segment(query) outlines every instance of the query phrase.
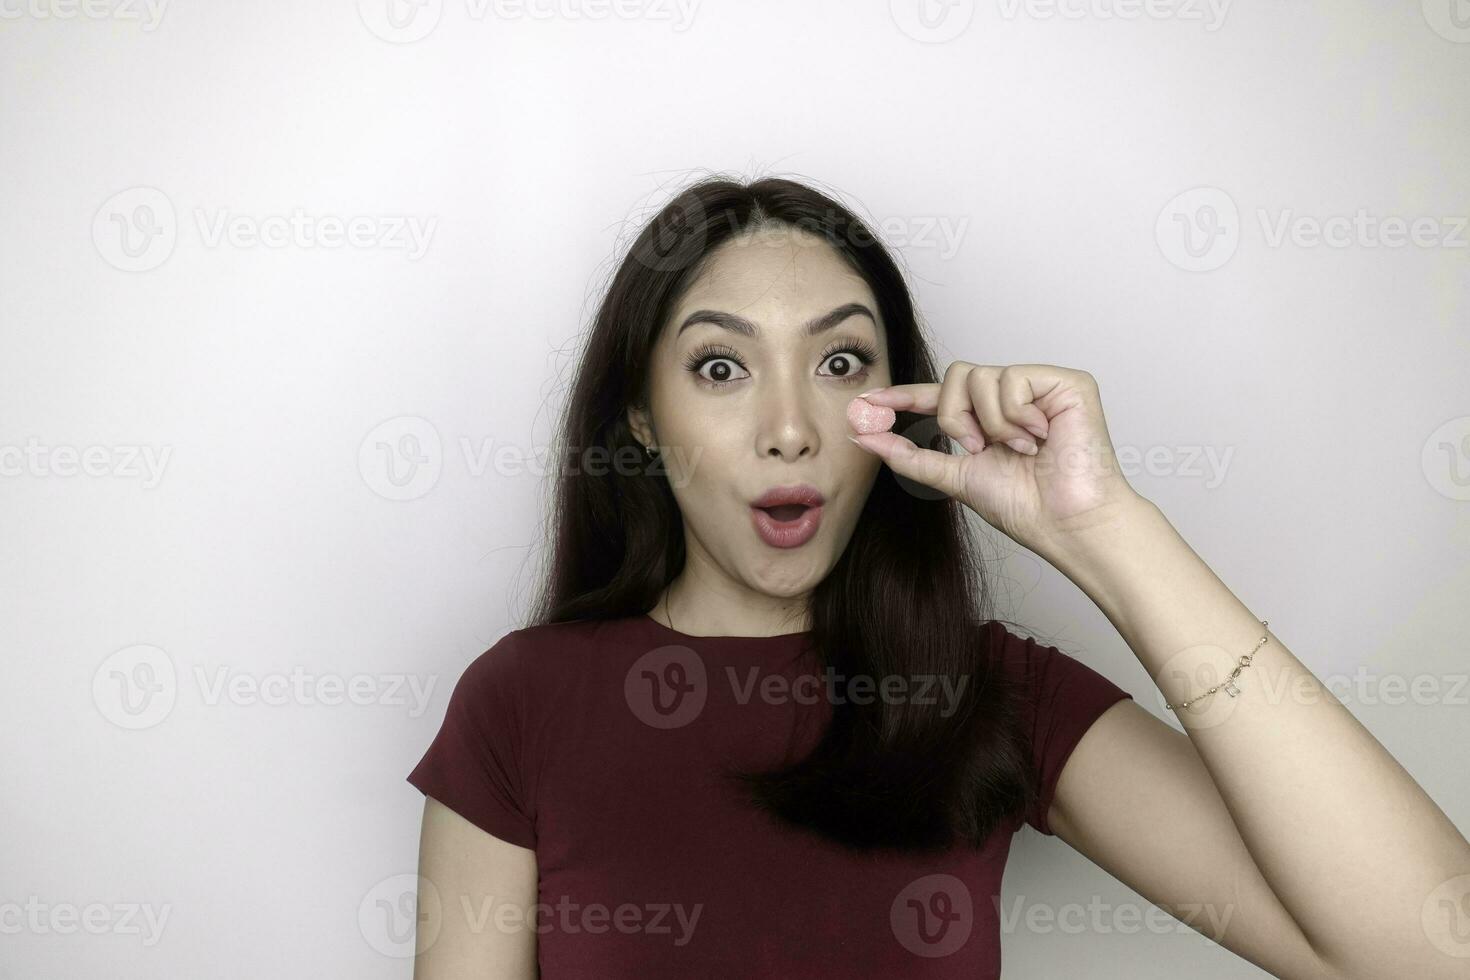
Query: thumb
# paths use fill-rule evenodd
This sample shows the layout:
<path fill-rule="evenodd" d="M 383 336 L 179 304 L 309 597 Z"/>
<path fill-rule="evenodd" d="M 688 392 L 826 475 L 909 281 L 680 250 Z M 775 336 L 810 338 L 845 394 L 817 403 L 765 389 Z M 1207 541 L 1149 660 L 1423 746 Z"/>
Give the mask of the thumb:
<path fill-rule="evenodd" d="M 919 447 L 912 441 L 891 431 L 884 432 L 848 435 L 851 440 L 880 457 L 896 474 L 937 490 L 948 496 L 956 496 L 961 486 L 959 474 L 961 457 Z"/>

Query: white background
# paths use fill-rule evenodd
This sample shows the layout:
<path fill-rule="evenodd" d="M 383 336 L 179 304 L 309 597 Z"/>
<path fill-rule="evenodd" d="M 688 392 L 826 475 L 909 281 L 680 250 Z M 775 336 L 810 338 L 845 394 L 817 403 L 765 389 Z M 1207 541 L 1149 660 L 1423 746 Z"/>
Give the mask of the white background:
<path fill-rule="evenodd" d="M 548 441 L 581 331 L 622 245 L 681 183 L 710 171 L 806 178 L 858 207 L 900 252 L 943 360 L 1059 363 L 1097 375 L 1115 444 L 1155 460 L 1129 474 L 1236 593 L 1338 694 L 1464 830 L 1470 823 L 1465 595 L 1470 592 L 1470 232 L 1470 4 L 1284 2 L 1123 4 L 984 2 L 728 2 L 483 6 L 468 0 L 387 12 L 386 1 L 69 7 L 64 0 L 0 0 L 0 585 L 5 683 L 0 686 L 0 977 L 408 977 L 401 877 L 414 871 L 421 796 L 403 780 L 434 734 L 459 671 L 519 620 L 535 578 L 544 485 L 493 456 L 531 457 Z M 1072 851 L 1027 829 L 1015 840 L 1001 904 L 1063 919 L 1004 934 L 1006 976 L 1234 977 L 1264 974 L 1184 928 L 1127 930 L 1149 904 Z M 1057 573 L 1015 548 L 997 572 L 1007 614 L 1102 671 L 1166 718 L 1154 685 L 1091 601 Z M 292 676 L 364 688 L 358 702 L 330 704 L 319 687 L 258 692 Z M 334 246 L 280 222 L 298 212 L 318 232 L 357 218 L 361 243 Z M 1367 225 L 1328 245 L 1309 230 L 1362 211 Z M 1383 245 L 1384 218 L 1420 223 L 1422 244 Z M 96 930 L 66 927 L 93 904 Z M 394 224 L 428 231 L 416 251 Z"/>

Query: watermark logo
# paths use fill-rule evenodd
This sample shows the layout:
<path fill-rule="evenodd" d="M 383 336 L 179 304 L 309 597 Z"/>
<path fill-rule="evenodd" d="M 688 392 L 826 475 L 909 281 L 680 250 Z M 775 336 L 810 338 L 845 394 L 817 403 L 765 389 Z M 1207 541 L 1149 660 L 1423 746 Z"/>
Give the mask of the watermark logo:
<path fill-rule="evenodd" d="M 122 728 L 133 730 L 150 728 L 166 719 L 174 707 L 178 690 L 176 671 L 172 660 L 166 652 L 155 646 L 139 644 L 116 651 L 101 663 L 94 675 L 92 689 L 94 704 L 105 719 Z"/>
<path fill-rule="evenodd" d="M 1166 258 L 1181 269 L 1198 272 L 1212 271 L 1225 265 L 1234 255 L 1239 245 L 1241 232 L 1238 209 L 1229 194 L 1218 187 L 1195 187 L 1178 195 L 1167 203 L 1157 217 L 1155 229 L 1156 241 Z"/>
<path fill-rule="evenodd" d="M 393 43 L 411 43 L 422 39 L 432 32 L 441 20 L 443 9 L 443 0 L 359 0 L 358 5 L 359 16 L 369 31 L 383 40 Z"/>
<path fill-rule="evenodd" d="M 921 957 L 934 958 L 950 955 L 963 947 L 969 938 L 974 926 L 973 900 L 968 888 L 962 880 L 952 875 L 940 873 L 922 877 L 910 883 L 894 899 L 890 908 L 890 926 L 895 937 L 907 950 Z"/>
<path fill-rule="evenodd" d="M 946 452 L 946 441 L 949 437 L 940 426 L 936 415 L 920 415 L 896 433 L 912 442 L 919 448 L 942 453 Z M 908 494 L 921 500 L 936 501 L 948 498 L 952 492 L 943 488 L 943 481 L 938 474 L 926 471 L 923 475 L 929 482 L 913 479 L 895 472 L 892 475 L 902 489 Z M 921 462 L 927 462 L 926 458 L 921 458 Z"/>
<path fill-rule="evenodd" d="M 624 695 L 629 708 L 640 721 L 656 729 L 673 729 L 689 725 L 703 711 L 709 692 L 705 664 L 695 651 L 684 645 L 667 645 L 650 650 L 638 658 L 625 674 Z"/>
<path fill-rule="evenodd" d="M 178 226 L 173 204 L 166 194 L 157 188 L 140 186 L 121 191 L 104 202 L 94 216 L 92 227 L 93 242 L 102 258 L 114 267 L 127 272 L 149 271 L 161 265 L 172 255 L 178 236 Z"/>
<path fill-rule="evenodd" d="M 1179 705 L 1186 700 L 1191 703 L 1186 707 L 1178 707 L 1174 714 L 1185 728 L 1192 731 L 1216 727 L 1229 719 L 1238 707 L 1240 690 L 1246 686 L 1246 675 L 1257 674 L 1251 680 L 1258 680 L 1262 665 L 1258 657 L 1233 681 L 1229 676 L 1240 661 L 1222 647 L 1211 644 L 1202 644 L 1184 648 L 1167 659 L 1155 678 L 1159 708 L 1167 710 L 1166 704 Z M 1202 696 L 1212 687 L 1217 689 L 1213 694 Z M 1257 693 L 1255 684 L 1251 684 L 1251 694 Z M 1175 692 L 1172 697 L 1166 696 L 1165 691 Z"/>
<path fill-rule="evenodd" d="M 1421 924 L 1426 936 L 1439 951 L 1453 958 L 1470 959 L 1470 873 L 1450 878 L 1435 888 L 1421 906 Z"/>
<path fill-rule="evenodd" d="M 895 23 L 904 34 L 923 43 L 943 43 L 954 39 L 964 32 L 973 21 L 975 10 L 975 0 L 890 0 L 890 13 Z"/>
<path fill-rule="evenodd" d="M 1435 491 L 1452 500 L 1465 501 L 1470 500 L 1470 416 L 1462 416 L 1447 421 L 1434 430 L 1426 440 L 1421 451 L 1421 467 L 1427 481 Z"/>
<path fill-rule="evenodd" d="M 360 933 L 371 948 L 386 957 L 407 958 L 415 955 L 416 935 L 423 932 L 419 947 L 426 950 L 437 940 L 442 924 L 442 904 L 437 887 L 428 879 L 419 875 L 405 873 L 386 878 L 373 886 L 361 899 L 358 910 L 358 925 Z"/>
<path fill-rule="evenodd" d="M 404 501 L 420 498 L 432 490 L 439 480 L 443 463 L 443 454 L 440 436 L 434 425 L 426 419 L 415 416 L 401 416 L 383 421 L 368 433 L 359 445 L 358 458 L 359 471 L 364 481 L 373 492 L 389 500 Z"/>
<path fill-rule="evenodd" d="M 1425 20 L 1436 33 L 1450 41 L 1458 43 L 1470 43 L 1470 0 L 1422 0 L 1422 9 Z"/>
<path fill-rule="evenodd" d="M 683 200 L 665 207 L 658 212 L 647 228 L 642 231 L 632 247 L 630 257 L 635 262 L 651 271 L 662 272 L 680 271 L 698 259 L 707 237 L 705 210 L 697 197 L 685 196 Z"/>

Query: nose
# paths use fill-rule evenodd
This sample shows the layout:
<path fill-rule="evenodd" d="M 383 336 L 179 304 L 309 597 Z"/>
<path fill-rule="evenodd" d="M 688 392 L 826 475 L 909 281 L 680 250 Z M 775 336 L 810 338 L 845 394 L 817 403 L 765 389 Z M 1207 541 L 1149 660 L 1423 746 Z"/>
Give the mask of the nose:
<path fill-rule="evenodd" d="M 767 401 L 760 422 L 757 450 L 762 457 L 794 460 L 814 455 L 819 448 L 820 440 L 810 404 L 801 392 L 788 389 L 781 391 L 771 391 L 767 396 Z"/>
<path fill-rule="evenodd" d="M 814 442 L 803 434 L 789 430 L 780 436 L 763 440 L 761 451 L 762 455 L 778 458 L 795 459 L 811 455 L 814 451 Z"/>

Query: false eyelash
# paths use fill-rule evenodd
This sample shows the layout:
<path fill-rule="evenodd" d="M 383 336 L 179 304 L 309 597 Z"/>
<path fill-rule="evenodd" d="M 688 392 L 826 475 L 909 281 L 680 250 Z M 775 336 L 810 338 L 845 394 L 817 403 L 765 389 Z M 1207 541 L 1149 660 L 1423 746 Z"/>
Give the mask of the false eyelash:
<path fill-rule="evenodd" d="M 879 353 L 874 346 L 863 340 L 854 339 L 834 342 L 834 344 L 819 357 L 819 361 L 823 361 L 837 353 L 853 353 L 867 366 L 872 364 L 878 359 Z"/>
<path fill-rule="evenodd" d="M 690 352 L 684 360 L 684 365 L 687 370 L 697 373 L 706 361 L 720 358 L 732 360 L 744 368 L 745 366 L 740 360 L 738 354 L 731 348 L 713 344 L 704 344 Z"/>

